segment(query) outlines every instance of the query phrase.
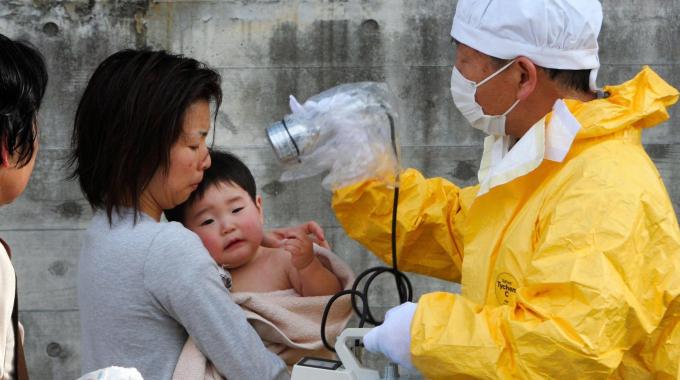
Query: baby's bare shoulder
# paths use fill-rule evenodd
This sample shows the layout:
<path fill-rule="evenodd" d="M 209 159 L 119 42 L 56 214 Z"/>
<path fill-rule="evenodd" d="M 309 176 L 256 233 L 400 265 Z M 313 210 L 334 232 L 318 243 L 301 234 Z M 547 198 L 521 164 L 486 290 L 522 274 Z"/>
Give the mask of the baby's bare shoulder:
<path fill-rule="evenodd" d="M 290 265 L 291 259 L 291 254 L 287 251 L 281 248 L 269 248 L 262 250 L 261 259 L 263 264 L 268 265 L 273 265 L 282 266 L 286 267 Z"/>

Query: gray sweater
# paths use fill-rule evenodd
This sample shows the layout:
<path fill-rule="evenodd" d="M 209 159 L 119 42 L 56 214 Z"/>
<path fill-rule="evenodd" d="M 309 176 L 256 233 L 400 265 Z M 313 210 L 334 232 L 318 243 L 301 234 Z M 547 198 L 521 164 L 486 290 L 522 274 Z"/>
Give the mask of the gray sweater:
<path fill-rule="evenodd" d="M 78 282 L 78 296 L 82 334 L 81 356 L 83 373 L 113 365 L 137 368 L 146 380 L 171 378 L 182 348 L 188 336 L 192 336 L 198 347 L 223 375 L 230 379 L 288 379 L 288 374 L 284 363 L 275 355 L 267 351 L 260 339 L 248 323 L 240 308 L 232 302 L 218 272 L 217 266 L 197 236 L 178 223 L 160 223 L 143 214 L 133 226 L 133 212 L 128 211 L 119 216 L 114 215 L 111 227 L 104 212 L 96 212 L 86 233 L 80 256 Z"/>

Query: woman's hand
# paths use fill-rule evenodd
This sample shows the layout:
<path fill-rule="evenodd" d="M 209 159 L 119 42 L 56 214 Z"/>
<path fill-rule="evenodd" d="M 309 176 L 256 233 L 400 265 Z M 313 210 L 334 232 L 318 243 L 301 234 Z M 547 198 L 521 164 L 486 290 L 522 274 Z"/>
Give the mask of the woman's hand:
<path fill-rule="evenodd" d="M 315 221 L 308 221 L 308 222 L 292 227 L 281 228 L 272 230 L 265 234 L 262 243 L 263 246 L 274 248 L 284 248 L 284 241 L 287 237 L 296 233 L 296 231 L 302 231 L 304 235 L 308 236 L 310 235 L 313 242 L 325 248 L 330 249 L 330 246 L 325 239 L 323 230 Z"/>

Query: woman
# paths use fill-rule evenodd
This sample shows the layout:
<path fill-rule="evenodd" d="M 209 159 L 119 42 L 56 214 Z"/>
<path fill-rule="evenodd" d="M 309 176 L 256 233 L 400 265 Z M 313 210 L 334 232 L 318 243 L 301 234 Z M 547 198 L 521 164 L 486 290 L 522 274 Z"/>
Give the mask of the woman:
<path fill-rule="evenodd" d="M 34 167 L 38 147 L 37 128 L 37 114 L 46 88 L 48 77 L 43 57 L 36 49 L 24 43 L 11 40 L 0 34 L 0 205 L 11 203 L 24 191 Z M 9 257 L 10 251 L 8 245 L 0 239 L 0 296 L 0 379 L 28 379 L 21 341 L 18 320 L 18 304 L 16 296 L 16 279 L 14 270 Z"/>
<path fill-rule="evenodd" d="M 161 52 L 125 50 L 114 54 L 101 63 L 90 80 L 78 107 L 72 139 L 73 151 L 70 163 L 85 195 L 95 212 L 85 237 L 79 263 L 79 300 L 82 334 L 82 371 L 86 372 L 113 365 L 137 368 L 145 379 L 170 379 L 182 348 L 189 335 L 223 376 L 233 379 L 288 378 L 284 364 L 266 349 L 237 306 L 229 301 L 217 267 L 197 236 L 177 223 L 160 222 L 162 211 L 184 202 L 202 179 L 203 172 L 210 164 L 206 142 L 211 122 L 210 102 L 218 109 L 222 97 L 219 74 L 193 59 Z"/>

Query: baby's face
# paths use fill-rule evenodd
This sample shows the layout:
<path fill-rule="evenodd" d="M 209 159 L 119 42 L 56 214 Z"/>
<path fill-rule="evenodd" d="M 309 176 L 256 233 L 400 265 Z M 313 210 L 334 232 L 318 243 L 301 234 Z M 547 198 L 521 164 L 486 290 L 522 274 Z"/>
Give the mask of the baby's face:
<path fill-rule="evenodd" d="M 229 183 L 222 183 L 206 189 L 203 197 L 186 210 L 185 219 L 185 225 L 199 236 L 207 249 L 217 263 L 228 268 L 237 268 L 249 262 L 255 255 L 263 239 L 263 218 L 261 198 L 257 196 L 256 203 L 252 200 L 247 192 L 237 185 Z"/>

